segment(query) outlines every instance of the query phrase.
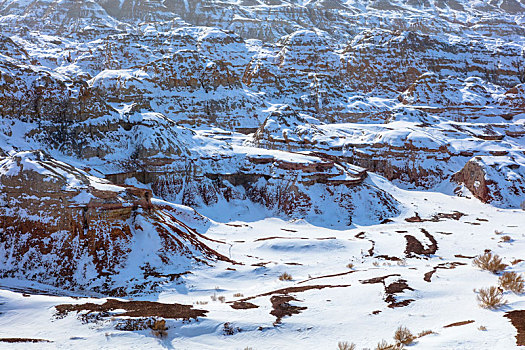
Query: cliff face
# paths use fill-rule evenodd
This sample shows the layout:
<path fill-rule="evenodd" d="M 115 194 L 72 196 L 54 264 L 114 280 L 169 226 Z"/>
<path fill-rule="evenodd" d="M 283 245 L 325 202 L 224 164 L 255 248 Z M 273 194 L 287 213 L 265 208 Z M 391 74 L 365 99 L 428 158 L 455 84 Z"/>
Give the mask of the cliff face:
<path fill-rule="evenodd" d="M 105 180 L 93 177 L 85 172 L 50 157 L 41 152 L 18 152 L 0 160 L 0 261 L 2 277 L 22 277 L 44 283 L 75 290 L 87 289 L 109 294 L 120 295 L 148 291 L 186 271 L 196 264 L 209 264 L 219 260 L 229 261 L 226 257 L 206 246 L 201 236 L 177 219 L 176 211 L 151 202 L 151 191 L 130 186 L 116 186 Z M 144 279 L 136 279 L 137 275 L 144 275 Z"/>
<path fill-rule="evenodd" d="M 7 276 L 18 269 L 31 278 L 45 281 L 46 265 L 34 266 L 23 256 L 51 252 L 55 263 L 67 255 L 80 262 L 87 255 L 92 274 L 66 264 L 51 280 L 68 287 L 94 285 L 102 291 L 118 284 L 113 278 L 132 252 L 132 242 L 146 224 L 154 226 L 160 243 L 152 252 L 174 244 L 159 223 L 159 208 L 145 196 L 201 208 L 257 204 L 276 215 L 288 218 L 304 218 L 319 225 L 345 227 L 352 223 L 377 223 L 398 214 L 401 208 L 395 198 L 366 177 L 372 171 L 405 188 L 439 189 L 465 185 L 477 198 L 501 207 L 518 207 L 525 194 L 520 178 L 524 172 L 525 45 L 521 3 L 510 1 L 473 2 L 465 1 L 310 1 L 303 4 L 276 0 L 228 2 L 206 1 L 112 1 L 26 1 L 0 0 L 0 156 L 6 169 L 15 169 L 18 163 L 67 168 L 61 180 L 47 182 L 48 172 L 20 171 L 17 176 L 2 175 L 5 205 L 3 217 L 6 247 L 17 247 L 17 259 L 11 260 L 6 249 Z M 89 175 L 107 179 L 125 190 L 96 190 Z M 39 220 L 29 223 L 12 209 L 19 206 Z M 83 193 L 90 193 L 91 200 L 76 207 L 71 201 Z M 48 241 L 45 235 L 55 235 L 64 252 Z M 45 148 L 57 161 L 33 152 Z M 28 236 L 16 237 L 15 227 L 28 231 Z M 190 255 L 208 254 L 197 245 Z M 64 165 L 60 161 L 83 167 L 85 171 Z M 134 188 L 131 184 L 150 189 L 152 193 Z M 98 258 L 99 246 L 108 253 Z M 38 194 L 33 200 L 26 187 Z M 45 217 L 52 225 L 39 224 Z M 79 180 L 68 186 L 71 177 Z"/>

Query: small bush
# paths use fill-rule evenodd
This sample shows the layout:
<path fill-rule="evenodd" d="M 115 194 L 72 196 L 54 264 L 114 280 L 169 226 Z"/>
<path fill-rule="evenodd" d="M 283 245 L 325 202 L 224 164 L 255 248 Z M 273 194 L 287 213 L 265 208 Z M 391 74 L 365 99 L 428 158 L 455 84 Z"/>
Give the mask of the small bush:
<path fill-rule="evenodd" d="M 478 330 L 482 331 L 486 331 L 487 329 L 485 326 L 481 325 L 478 327 Z"/>
<path fill-rule="evenodd" d="M 159 320 L 154 320 L 152 324 L 150 326 L 151 329 L 153 334 L 158 337 L 162 338 L 166 336 L 167 336 L 167 332 L 166 321 L 162 319 L 157 319 Z"/>
<path fill-rule="evenodd" d="M 403 344 L 390 344 L 384 340 L 382 340 L 382 341 L 378 343 L 375 349 L 376 350 L 401 350 L 405 347 L 404 346 Z"/>
<path fill-rule="evenodd" d="M 226 299 L 224 296 L 219 296 L 217 299 L 222 303 L 224 303 Z"/>
<path fill-rule="evenodd" d="M 241 297 L 245 296 L 241 293 L 237 293 L 233 294 L 233 297 Z"/>
<path fill-rule="evenodd" d="M 216 301 L 217 300 L 217 296 L 215 292 L 214 294 L 210 296 L 210 297 L 212 301 Z"/>
<path fill-rule="evenodd" d="M 525 293 L 525 287 L 524 282 L 525 282 L 522 276 L 514 272 L 504 272 L 499 278 L 499 286 L 505 290 L 509 290 L 517 294 Z"/>
<path fill-rule="evenodd" d="M 503 236 L 501 238 L 503 242 L 509 242 L 513 239 L 509 236 L 507 235 Z"/>
<path fill-rule="evenodd" d="M 496 309 L 506 304 L 508 302 L 503 299 L 503 294 L 502 290 L 494 286 L 487 288 L 483 288 L 478 291 L 477 299 L 480 307 L 490 309 Z"/>
<path fill-rule="evenodd" d="M 374 261 L 373 264 L 373 266 L 377 267 L 380 266 L 379 262 L 378 261 Z"/>
<path fill-rule="evenodd" d="M 501 259 L 498 255 L 494 255 L 490 252 L 486 252 L 482 255 L 478 256 L 473 260 L 473 264 L 482 270 L 486 270 L 496 274 L 504 270 L 508 265 L 503 264 Z"/>
<path fill-rule="evenodd" d="M 346 266 L 347 268 L 352 269 L 354 268 L 354 264 L 352 263 L 348 263 Z"/>
<path fill-rule="evenodd" d="M 286 273 L 284 273 L 279 276 L 279 280 L 284 281 L 290 281 L 292 280 L 292 276 L 289 274 L 285 272 Z"/>
<path fill-rule="evenodd" d="M 415 337 L 408 328 L 401 326 L 396 330 L 396 331 L 394 335 L 394 340 L 398 343 L 405 345 L 408 345 L 412 343 L 415 338 Z"/>
<path fill-rule="evenodd" d="M 502 232 L 504 231 L 496 230 L 493 232 L 497 235 L 500 235 L 504 233 Z"/>
<path fill-rule="evenodd" d="M 350 343 L 345 341 L 341 341 L 339 342 L 338 343 L 338 350 L 354 350 L 356 349 L 356 345 L 354 343 Z"/>

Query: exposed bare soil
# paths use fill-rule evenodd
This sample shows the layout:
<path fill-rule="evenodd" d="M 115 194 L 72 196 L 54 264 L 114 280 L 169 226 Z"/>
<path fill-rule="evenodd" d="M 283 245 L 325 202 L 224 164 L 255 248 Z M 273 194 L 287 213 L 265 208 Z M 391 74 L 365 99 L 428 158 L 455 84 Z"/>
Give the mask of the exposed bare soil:
<path fill-rule="evenodd" d="M 106 313 L 118 310 L 126 310 L 123 312 L 117 312 L 118 316 L 139 317 L 157 317 L 188 320 L 194 318 L 201 317 L 205 317 L 208 311 L 205 310 L 193 309 L 191 305 L 173 304 L 166 304 L 157 302 L 145 301 L 122 301 L 114 299 L 108 299 L 105 303 L 101 304 L 90 303 L 80 304 L 63 304 L 55 306 L 59 316 L 72 312 L 88 311 L 88 313 Z"/>
<path fill-rule="evenodd" d="M 507 312 L 504 317 L 509 318 L 512 324 L 516 329 L 517 331 L 516 340 L 516 344 L 519 346 L 525 346 L 525 310 L 514 310 L 516 311 Z"/>

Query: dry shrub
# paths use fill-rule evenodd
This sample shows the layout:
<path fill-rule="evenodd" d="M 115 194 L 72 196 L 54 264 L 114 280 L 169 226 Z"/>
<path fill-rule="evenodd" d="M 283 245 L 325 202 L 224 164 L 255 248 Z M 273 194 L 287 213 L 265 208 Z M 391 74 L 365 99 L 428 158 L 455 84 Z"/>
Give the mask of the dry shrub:
<path fill-rule="evenodd" d="M 219 296 L 217 299 L 222 303 L 224 303 L 226 299 L 224 296 Z"/>
<path fill-rule="evenodd" d="M 504 233 L 502 232 L 504 231 L 496 230 L 493 232 L 497 235 L 500 235 Z"/>
<path fill-rule="evenodd" d="M 473 264 L 483 270 L 489 271 L 493 273 L 498 273 L 504 270 L 508 266 L 502 263 L 502 259 L 497 255 L 493 254 L 490 252 L 486 252 L 482 255 L 478 256 L 473 260 Z"/>
<path fill-rule="evenodd" d="M 166 321 L 162 319 L 155 319 L 150 326 L 152 333 L 156 336 L 160 338 L 167 336 L 167 332 Z"/>
<path fill-rule="evenodd" d="M 352 269 L 354 268 L 354 264 L 352 263 L 348 263 L 346 266 L 347 268 Z"/>
<path fill-rule="evenodd" d="M 499 286 L 505 290 L 509 290 L 517 294 L 525 293 L 525 288 L 524 281 L 523 277 L 515 272 L 504 272 L 499 278 Z"/>
<path fill-rule="evenodd" d="M 404 346 L 403 344 L 389 344 L 387 341 L 383 340 L 382 341 L 378 343 L 375 349 L 376 350 L 401 350 L 405 347 Z"/>
<path fill-rule="evenodd" d="M 245 296 L 241 293 L 237 293 L 233 294 L 233 297 L 241 297 Z"/>
<path fill-rule="evenodd" d="M 481 325 L 478 327 L 478 330 L 482 331 L 486 331 L 487 329 L 485 326 Z"/>
<path fill-rule="evenodd" d="M 380 266 L 379 262 L 378 261 L 374 261 L 373 264 L 373 266 L 377 267 Z"/>
<path fill-rule="evenodd" d="M 292 280 L 292 276 L 289 274 L 285 272 L 279 276 L 279 280 L 284 281 L 290 281 Z"/>
<path fill-rule="evenodd" d="M 215 292 L 214 294 L 210 296 L 210 297 L 212 301 L 216 301 L 217 300 L 217 296 Z"/>
<path fill-rule="evenodd" d="M 342 341 L 338 342 L 338 350 L 356 350 L 356 346 L 354 343 L 350 343 L 346 341 Z"/>
<path fill-rule="evenodd" d="M 412 343 L 415 338 L 415 337 L 408 328 L 403 326 L 399 326 L 394 335 L 394 340 L 398 343 L 405 345 L 408 345 Z"/>
<path fill-rule="evenodd" d="M 481 307 L 489 309 L 496 309 L 506 304 L 508 302 L 503 299 L 503 294 L 502 290 L 494 286 L 486 288 L 481 288 L 478 292 L 477 299 L 480 306 Z"/>
<path fill-rule="evenodd" d="M 417 338 L 419 338 L 432 334 L 436 334 L 436 333 L 430 330 L 425 330 L 418 333 Z"/>
<path fill-rule="evenodd" d="M 503 236 L 501 238 L 503 242 L 509 242 L 513 239 L 509 236 L 507 235 Z"/>

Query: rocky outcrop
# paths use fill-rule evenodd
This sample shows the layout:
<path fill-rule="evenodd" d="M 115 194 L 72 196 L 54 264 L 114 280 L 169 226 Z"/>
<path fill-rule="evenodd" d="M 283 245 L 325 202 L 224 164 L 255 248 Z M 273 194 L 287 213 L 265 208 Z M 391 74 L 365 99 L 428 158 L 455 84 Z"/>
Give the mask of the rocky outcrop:
<path fill-rule="evenodd" d="M 486 203 L 492 203 L 501 206 L 519 208 L 525 199 L 525 164 L 522 163 L 511 157 L 483 157 L 477 156 L 468 161 L 462 169 L 452 177 L 458 183 L 463 185 L 477 198 Z"/>
<path fill-rule="evenodd" d="M 204 238 L 177 219 L 176 212 L 168 204 L 152 203 L 151 191 L 130 186 L 115 186 L 104 180 L 91 176 L 85 172 L 51 158 L 41 151 L 15 153 L 0 160 L 0 276 L 5 277 L 19 277 L 72 290 L 91 290 L 116 295 L 139 293 L 152 290 L 162 282 L 172 280 L 197 264 L 210 264 L 217 260 L 230 261 L 226 257 L 206 246 Z"/>

